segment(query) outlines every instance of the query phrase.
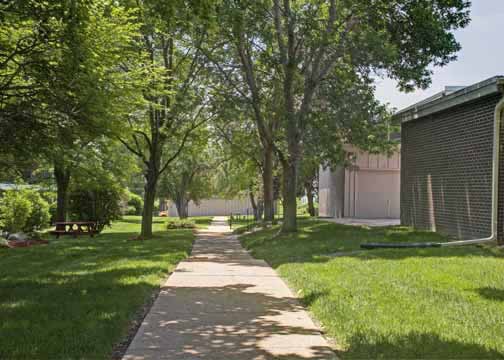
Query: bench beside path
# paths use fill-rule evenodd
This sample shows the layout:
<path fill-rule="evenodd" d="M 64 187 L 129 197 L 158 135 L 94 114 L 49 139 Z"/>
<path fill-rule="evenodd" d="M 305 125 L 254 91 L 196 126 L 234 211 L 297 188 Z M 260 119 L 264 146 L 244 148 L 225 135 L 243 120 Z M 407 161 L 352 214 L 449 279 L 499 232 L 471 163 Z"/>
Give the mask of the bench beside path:
<path fill-rule="evenodd" d="M 216 217 L 208 229 L 199 231 L 190 258 L 180 263 L 161 289 L 160 293 L 126 352 L 122 360 L 167 359 L 212 359 L 239 360 L 252 359 L 256 360 L 271 359 L 336 359 L 335 355 L 317 327 L 286 285 L 266 262 L 253 258 L 244 250 L 235 236 L 230 234 L 225 217 Z"/>

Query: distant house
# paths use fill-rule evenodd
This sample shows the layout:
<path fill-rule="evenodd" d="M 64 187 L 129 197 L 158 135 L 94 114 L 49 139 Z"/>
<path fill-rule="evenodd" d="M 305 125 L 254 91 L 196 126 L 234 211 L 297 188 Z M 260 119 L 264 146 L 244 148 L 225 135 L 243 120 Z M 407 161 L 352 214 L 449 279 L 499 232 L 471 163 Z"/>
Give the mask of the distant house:
<path fill-rule="evenodd" d="M 400 217 L 400 202 L 399 198 L 400 188 L 400 156 L 398 152 L 388 156 L 384 154 L 372 154 L 348 145 L 345 150 L 353 160 L 351 166 L 347 167 L 339 166 L 334 169 L 320 167 L 319 173 L 319 216 L 331 218 L 380 219 L 394 219 Z"/>
<path fill-rule="evenodd" d="M 2 192 L 12 190 L 22 190 L 27 189 L 42 190 L 41 186 L 35 185 L 16 184 L 14 183 L 0 183 L 0 192 Z"/>
<path fill-rule="evenodd" d="M 423 229 L 433 230 L 463 239 L 487 237 L 492 233 L 492 221 L 496 221 L 500 239 L 502 237 L 504 226 L 504 155 L 502 150 L 503 128 L 500 124 L 503 112 L 496 106 L 503 98 L 504 77 L 497 76 L 468 87 L 449 87 L 437 95 L 405 109 L 394 115 L 402 122 L 401 141 L 401 223 Z M 498 206 L 493 212 L 492 203 L 493 186 Z M 493 130 L 496 125 L 500 126 L 497 132 Z M 493 171 L 494 165 L 497 171 L 494 178 Z"/>
<path fill-rule="evenodd" d="M 252 207 L 248 198 L 225 199 L 219 198 L 213 198 L 209 199 L 204 199 L 199 202 L 199 204 L 195 204 L 193 201 L 189 202 L 188 209 L 188 216 L 229 216 L 231 213 L 236 214 L 246 215 L 248 210 L 249 215 L 253 215 Z M 168 216 L 173 217 L 178 216 L 177 208 L 173 202 L 168 202 Z"/>

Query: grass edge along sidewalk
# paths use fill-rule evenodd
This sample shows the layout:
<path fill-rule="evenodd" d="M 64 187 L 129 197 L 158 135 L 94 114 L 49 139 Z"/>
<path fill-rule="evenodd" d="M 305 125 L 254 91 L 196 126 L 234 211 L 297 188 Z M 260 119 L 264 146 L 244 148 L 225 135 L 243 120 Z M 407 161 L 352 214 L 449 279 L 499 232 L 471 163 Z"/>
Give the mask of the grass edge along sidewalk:
<path fill-rule="evenodd" d="M 240 241 L 256 257 L 268 261 L 299 295 L 301 299 L 339 348 L 339 357 L 346 359 L 379 358 L 504 358 L 504 286 L 504 252 L 496 248 L 471 246 L 455 248 L 408 249 L 390 249 L 356 252 L 362 242 L 397 242 L 448 241 L 438 234 L 413 230 L 407 227 L 363 228 L 315 220 L 302 219 L 298 234 L 275 236 L 278 231 L 277 227 L 241 236 Z M 324 254 L 348 252 L 347 256 L 330 257 Z"/>

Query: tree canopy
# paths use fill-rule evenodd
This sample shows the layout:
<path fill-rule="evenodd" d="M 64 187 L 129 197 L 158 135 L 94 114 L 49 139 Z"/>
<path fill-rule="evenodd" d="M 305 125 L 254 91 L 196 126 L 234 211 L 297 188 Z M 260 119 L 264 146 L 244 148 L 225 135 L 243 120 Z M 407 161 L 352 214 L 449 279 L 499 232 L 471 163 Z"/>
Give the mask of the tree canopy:
<path fill-rule="evenodd" d="M 20 0 L 0 3 L 0 136 L 4 140 L 0 156 L 0 163 L 9 165 L 11 170 L 2 175 L 7 178 L 23 178 L 27 169 L 41 168 L 50 169 L 57 192 L 57 219 L 65 219 L 72 183 L 90 187 L 80 180 L 86 172 L 109 179 L 123 188 L 129 185 L 143 198 L 142 237 L 152 237 L 152 217 L 157 197 L 168 197 L 177 203 L 182 216 L 188 201 L 217 194 L 237 194 L 249 196 L 258 218 L 273 221 L 274 201 L 281 196 L 284 210 L 283 232 L 296 231 L 296 197 L 301 193 L 315 195 L 317 167 L 346 163 L 344 144 L 352 144 L 371 152 L 390 152 L 396 146 L 389 136 L 398 129 L 391 121 L 391 109 L 375 99 L 376 77 L 386 76 L 396 80 L 401 90 L 408 91 L 429 86 L 433 69 L 453 61 L 460 47 L 453 32 L 469 23 L 469 2 L 464 0 L 379 0 L 371 2 L 364 0 L 119 0 L 84 0 L 54 1 Z M 282 191 L 278 197 L 275 185 L 280 177 Z M 218 169 L 208 177 L 211 168 Z"/>

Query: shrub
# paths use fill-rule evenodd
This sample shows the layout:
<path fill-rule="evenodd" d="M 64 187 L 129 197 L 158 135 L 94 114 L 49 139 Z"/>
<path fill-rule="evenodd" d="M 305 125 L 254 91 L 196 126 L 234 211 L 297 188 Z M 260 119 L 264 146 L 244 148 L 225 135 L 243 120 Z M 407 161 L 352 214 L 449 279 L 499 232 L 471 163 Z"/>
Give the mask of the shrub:
<path fill-rule="evenodd" d="M 169 229 L 182 229 L 195 228 L 196 226 L 193 220 L 187 219 L 179 219 L 175 220 L 171 220 L 166 223 L 166 228 Z"/>
<path fill-rule="evenodd" d="M 12 190 L 7 190 L 0 200 L 0 224 L 3 229 L 11 233 L 18 232 L 24 230 L 31 212 L 32 210 L 32 206 L 24 191 Z"/>
<path fill-rule="evenodd" d="M 36 190 L 24 189 L 22 190 L 8 190 L 0 200 L 0 217 L 1 227 L 5 230 L 12 233 L 21 231 L 28 232 L 38 231 L 43 229 L 49 225 L 50 217 L 49 204 Z"/>
<path fill-rule="evenodd" d="M 44 192 L 40 192 L 40 194 L 45 201 L 49 204 L 50 223 L 52 223 L 55 221 L 57 206 L 57 196 L 56 192 L 52 191 L 42 191 Z"/>
<path fill-rule="evenodd" d="M 127 204 L 128 204 L 127 214 L 130 215 L 140 215 L 142 214 L 143 206 L 143 201 L 142 197 L 134 193 L 130 192 L 128 192 L 128 200 Z M 133 208 L 133 213 L 130 212 L 132 206 Z"/>
<path fill-rule="evenodd" d="M 128 206 L 126 212 L 125 210 L 125 215 L 137 215 L 137 209 L 133 206 Z"/>
<path fill-rule="evenodd" d="M 84 189 L 72 189 L 69 198 L 69 213 L 72 220 L 79 221 L 92 221 L 96 222 L 98 231 L 101 232 L 105 226 L 111 226 L 112 221 L 117 220 L 121 218 L 121 213 L 120 202 L 123 194 L 122 189 L 117 186 L 112 185 L 106 188 Z"/>
<path fill-rule="evenodd" d="M 49 224 L 51 216 L 50 213 L 50 205 L 38 192 L 33 190 L 28 190 L 30 191 L 25 191 L 25 195 L 31 204 L 32 209 L 30 214 L 25 225 L 24 230 L 28 232 L 39 231 L 47 227 Z"/>

